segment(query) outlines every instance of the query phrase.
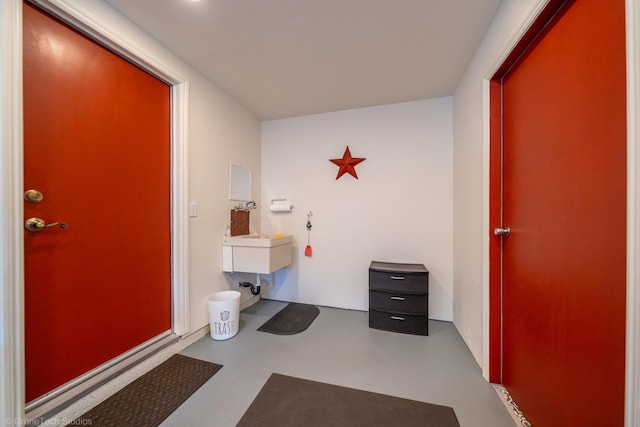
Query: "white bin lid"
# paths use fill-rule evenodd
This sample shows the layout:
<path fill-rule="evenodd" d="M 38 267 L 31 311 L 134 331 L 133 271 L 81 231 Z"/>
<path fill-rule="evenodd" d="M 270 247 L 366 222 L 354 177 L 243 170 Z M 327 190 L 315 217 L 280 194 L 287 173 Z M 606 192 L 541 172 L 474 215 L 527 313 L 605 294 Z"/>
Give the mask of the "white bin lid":
<path fill-rule="evenodd" d="M 215 302 L 221 302 L 230 301 L 241 297 L 241 293 L 238 291 L 234 291 L 230 290 L 228 291 L 224 291 L 218 292 L 214 294 L 209 297 L 209 300 Z"/>

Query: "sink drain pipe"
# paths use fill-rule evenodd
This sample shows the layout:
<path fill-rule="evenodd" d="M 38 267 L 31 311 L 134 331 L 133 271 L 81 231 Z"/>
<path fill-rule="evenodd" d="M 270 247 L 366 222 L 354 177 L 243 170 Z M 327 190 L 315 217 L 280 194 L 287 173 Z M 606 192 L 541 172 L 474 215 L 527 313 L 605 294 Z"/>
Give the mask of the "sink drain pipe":
<path fill-rule="evenodd" d="M 260 293 L 260 274 L 258 273 L 256 274 L 257 278 L 255 286 L 253 283 L 249 282 L 240 282 L 239 285 L 241 287 L 249 287 L 252 294 L 255 295 L 259 295 Z"/>

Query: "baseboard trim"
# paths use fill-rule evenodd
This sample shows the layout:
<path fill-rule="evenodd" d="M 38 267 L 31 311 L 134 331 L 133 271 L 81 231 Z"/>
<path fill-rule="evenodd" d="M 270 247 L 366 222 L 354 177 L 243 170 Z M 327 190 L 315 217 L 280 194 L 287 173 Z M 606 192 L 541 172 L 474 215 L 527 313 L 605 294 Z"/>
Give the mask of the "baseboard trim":
<path fill-rule="evenodd" d="M 255 304 L 260 301 L 261 297 L 260 295 L 253 295 L 245 301 L 241 301 L 240 308 L 241 311 Z"/>

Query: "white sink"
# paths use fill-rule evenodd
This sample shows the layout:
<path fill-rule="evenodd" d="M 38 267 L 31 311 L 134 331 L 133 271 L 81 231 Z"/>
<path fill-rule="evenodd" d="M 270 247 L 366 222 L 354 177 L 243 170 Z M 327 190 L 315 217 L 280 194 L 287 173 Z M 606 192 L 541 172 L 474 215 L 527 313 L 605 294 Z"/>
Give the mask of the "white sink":
<path fill-rule="evenodd" d="M 249 247 L 266 247 L 268 248 L 292 243 L 292 236 L 290 235 L 279 237 L 263 235 L 243 235 L 241 236 L 225 237 L 223 241 L 223 245 Z"/>
<path fill-rule="evenodd" d="M 262 235 L 246 235 L 242 236 L 225 237 L 223 240 L 223 271 L 228 272 L 242 272 L 268 274 L 291 264 L 292 260 L 292 244 L 293 240 L 291 235 L 279 237 Z"/>

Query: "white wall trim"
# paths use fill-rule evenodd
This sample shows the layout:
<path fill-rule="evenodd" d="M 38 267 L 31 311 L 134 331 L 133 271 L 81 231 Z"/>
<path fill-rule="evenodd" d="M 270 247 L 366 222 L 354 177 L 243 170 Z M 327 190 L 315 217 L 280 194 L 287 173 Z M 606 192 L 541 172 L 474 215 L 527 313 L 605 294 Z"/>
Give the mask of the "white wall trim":
<path fill-rule="evenodd" d="M 538 0 L 531 8 L 527 14 L 525 19 L 515 33 L 510 37 L 508 42 L 502 50 L 493 65 L 485 76 L 486 79 L 491 79 L 492 77 L 498 70 L 506 60 L 516 46 L 529 30 L 534 23 L 548 4 L 550 0 Z M 489 102 L 488 98 L 484 101 Z M 488 164 L 485 164 L 488 168 Z"/>
<path fill-rule="evenodd" d="M 23 244 L 22 231 L 23 205 L 17 200 L 22 200 L 21 192 L 23 187 L 22 170 L 22 2 L 18 0 L 5 0 L 0 2 L 0 94 L 0 276 L 0 421 L 8 425 L 17 424 L 24 419 L 24 404 L 23 305 Z"/>
<path fill-rule="evenodd" d="M 489 354 L 490 344 L 490 260 L 489 254 L 490 250 L 490 154 L 490 143 L 491 133 L 490 120 L 491 116 L 490 99 L 490 78 L 485 78 L 482 83 L 482 95 L 483 99 L 482 110 L 483 144 L 483 160 L 486 170 L 483 174 L 483 200 L 486 201 L 483 208 L 483 214 L 482 225 L 483 229 L 482 238 L 483 257 L 482 262 L 482 294 L 484 315 L 483 318 L 483 341 L 482 349 L 483 355 L 481 368 L 484 378 L 489 382 L 490 366 Z"/>
<path fill-rule="evenodd" d="M 189 83 L 186 81 L 172 85 L 172 142 L 172 202 L 172 277 L 173 331 L 181 337 L 189 332 L 189 242 L 188 193 L 189 184 L 188 129 Z"/>
<path fill-rule="evenodd" d="M 630 427 L 640 425 L 640 316 L 639 310 L 640 304 L 640 270 L 638 260 L 640 256 L 640 41 L 640 0 L 626 0 L 627 79 L 627 234 L 627 303 L 626 356 L 626 379 L 625 426 Z"/>

